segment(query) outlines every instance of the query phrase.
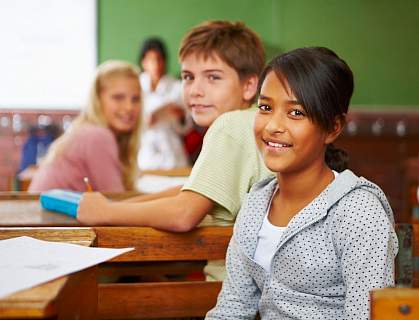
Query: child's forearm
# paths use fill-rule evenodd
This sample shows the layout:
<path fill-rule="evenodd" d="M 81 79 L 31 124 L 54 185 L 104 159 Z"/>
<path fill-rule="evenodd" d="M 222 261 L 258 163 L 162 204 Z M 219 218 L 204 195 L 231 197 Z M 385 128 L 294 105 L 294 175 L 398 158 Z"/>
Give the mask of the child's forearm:
<path fill-rule="evenodd" d="M 211 200 L 202 201 L 202 199 L 197 199 L 196 194 L 189 196 L 191 192 L 186 196 L 182 193 L 172 197 L 167 197 L 145 202 L 135 203 L 111 203 L 110 206 L 112 213 L 109 218 L 111 220 L 106 224 L 117 225 L 132 225 L 153 227 L 159 229 L 178 232 L 185 232 L 191 230 L 200 223 L 212 206 Z"/>
<path fill-rule="evenodd" d="M 147 201 L 154 200 L 166 197 L 175 196 L 181 191 L 182 186 L 174 186 L 176 187 L 172 187 L 160 192 L 148 194 L 141 195 L 133 197 L 123 200 L 123 202 L 131 202 L 129 203 L 142 202 Z"/>
<path fill-rule="evenodd" d="M 133 203 L 125 202 L 110 202 L 101 195 L 97 193 L 85 194 L 80 204 L 78 215 L 78 220 L 84 224 L 91 225 L 126 225 L 152 227 L 164 230 L 179 232 L 186 232 L 198 225 L 213 206 L 212 201 L 197 193 L 188 191 L 183 191 L 173 197 L 167 197 L 151 201 Z"/>

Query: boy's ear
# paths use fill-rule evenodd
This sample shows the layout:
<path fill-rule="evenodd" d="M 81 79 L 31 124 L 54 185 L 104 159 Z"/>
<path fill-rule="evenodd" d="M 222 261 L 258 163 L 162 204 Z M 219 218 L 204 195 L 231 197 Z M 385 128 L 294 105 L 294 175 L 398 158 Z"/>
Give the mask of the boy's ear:
<path fill-rule="evenodd" d="M 333 128 L 327 135 L 325 143 L 328 144 L 332 143 L 336 140 L 343 130 L 344 126 L 346 122 L 346 114 L 342 115 L 340 115 L 336 116 L 334 122 L 334 126 Z"/>
<path fill-rule="evenodd" d="M 247 101 L 251 101 L 253 99 L 257 92 L 258 82 L 259 79 L 257 75 L 252 75 L 243 80 L 242 86 L 243 90 L 242 95 L 243 100 Z"/>

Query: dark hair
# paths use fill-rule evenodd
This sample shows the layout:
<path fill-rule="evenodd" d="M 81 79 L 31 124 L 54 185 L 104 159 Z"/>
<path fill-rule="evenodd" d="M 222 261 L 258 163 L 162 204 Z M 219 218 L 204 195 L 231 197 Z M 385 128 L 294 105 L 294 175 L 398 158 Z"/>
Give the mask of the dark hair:
<path fill-rule="evenodd" d="M 284 86 L 288 85 L 292 92 L 304 108 L 309 118 L 323 129 L 329 132 L 333 129 L 336 118 L 340 118 L 343 122 L 348 111 L 350 100 L 354 89 L 353 74 L 346 62 L 338 57 L 332 50 L 322 47 L 309 47 L 307 48 L 299 48 L 275 57 L 265 68 L 262 73 L 259 82 L 259 92 L 262 85 L 263 81 L 269 72 L 273 71 Z M 335 148 L 331 143 L 326 148 L 325 160 L 329 167 L 339 172 L 347 168 L 348 161 L 348 157 L 345 151 Z"/>
<path fill-rule="evenodd" d="M 159 53 L 162 57 L 165 62 L 167 59 L 167 54 L 165 45 L 162 39 L 161 39 L 157 37 L 152 37 L 147 39 L 141 44 L 140 49 L 138 62 L 141 63 L 147 52 L 153 50 Z"/>
<path fill-rule="evenodd" d="M 191 54 L 203 55 L 204 59 L 216 53 L 220 59 L 236 71 L 241 81 L 253 75 L 259 75 L 264 66 L 265 60 L 265 52 L 260 37 L 243 23 L 218 20 L 204 22 L 193 28 L 186 34 L 182 40 L 179 51 L 179 57 L 181 61 Z"/>

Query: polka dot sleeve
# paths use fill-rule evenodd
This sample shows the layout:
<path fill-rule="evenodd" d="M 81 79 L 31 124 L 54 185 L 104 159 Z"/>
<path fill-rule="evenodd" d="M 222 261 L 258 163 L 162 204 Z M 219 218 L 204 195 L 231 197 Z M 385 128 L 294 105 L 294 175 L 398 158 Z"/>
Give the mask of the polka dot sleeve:
<path fill-rule="evenodd" d="M 245 256 L 239 252 L 238 247 L 233 236 L 230 242 L 227 253 L 226 264 L 228 274 L 223 283 L 222 289 L 218 297 L 216 306 L 208 312 L 205 319 L 216 320 L 251 319 L 255 319 L 258 309 L 258 304 L 261 293 L 249 272 L 248 267 L 244 263 Z"/>
<path fill-rule="evenodd" d="M 369 291 L 375 288 L 394 286 L 394 261 L 397 250 L 397 243 L 394 228 L 379 199 L 373 194 L 365 190 L 359 189 L 352 192 L 339 203 L 344 214 L 340 216 L 341 221 L 337 221 L 340 225 L 335 235 L 338 252 L 341 256 L 342 272 L 343 281 L 346 287 L 345 308 L 345 319 L 369 319 Z"/>

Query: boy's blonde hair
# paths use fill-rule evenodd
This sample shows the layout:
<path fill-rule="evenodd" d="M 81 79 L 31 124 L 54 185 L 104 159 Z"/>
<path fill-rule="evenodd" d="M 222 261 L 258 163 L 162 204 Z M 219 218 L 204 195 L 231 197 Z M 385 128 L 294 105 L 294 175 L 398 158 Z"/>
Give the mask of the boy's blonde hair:
<path fill-rule="evenodd" d="M 131 78 L 139 81 L 139 68 L 132 64 L 124 61 L 110 60 L 103 63 L 97 68 L 93 83 L 91 87 L 87 105 L 73 121 L 70 127 L 65 134 L 56 140 L 51 146 L 45 159 L 45 162 L 50 162 L 58 156 L 63 153 L 70 136 L 77 128 L 86 123 L 97 125 L 104 127 L 109 127 L 105 118 L 100 100 L 100 94 L 108 80 L 114 77 L 122 77 Z M 133 190 L 137 174 L 137 155 L 139 144 L 139 139 L 141 119 L 141 111 L 134 130 L 128 133 L 122 134 L 116 137 L 119 152 L 119 156 L 122 166 L 123 182 L 126 190 Z"/>
<path fill-rule="evenodd" d="M 247 27 L 241 22 L 235 22 L 216 20 L 211 21 L 207 21 L 191 29 L 182 40 L 179 52 L 179 58 L 181 61 L 191 54 L 203 55 L 205 59 L 215 54 L 238 73 L 240 80 L 244 80 L 250 76 L 255 75 L 259 76 L 264 66 L 265 58 L 264 48 L 260 38 L 256 33 Z"/>

